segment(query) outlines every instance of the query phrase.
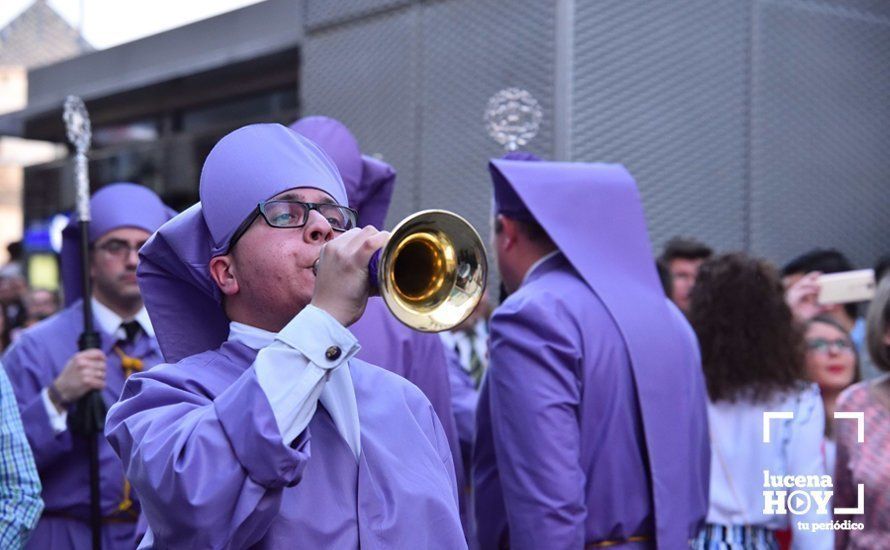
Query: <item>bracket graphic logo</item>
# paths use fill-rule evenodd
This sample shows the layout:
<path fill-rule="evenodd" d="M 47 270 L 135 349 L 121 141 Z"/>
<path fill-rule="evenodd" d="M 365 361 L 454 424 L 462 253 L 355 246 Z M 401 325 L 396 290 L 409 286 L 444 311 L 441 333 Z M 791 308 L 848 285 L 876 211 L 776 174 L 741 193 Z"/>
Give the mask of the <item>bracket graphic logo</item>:
<path fill-rule="evenodd" d="M 814 508 L 816 513 L 827 515 L 829 502 L 834 495 L 832 475 L 772 475 L 768 470 L 764 470 L 763 494 L 764 500 L 763 514 L 783 514 L 804 515 Z M 774 420 L 793 420 L 795 414 L 790 411 L 765 411 L 763 415 L 763 443 L 771 443 L 771 425 Z M 809 523 L 798 522 L 799 527 L 815 531 L 820 530 L 862 529 L 864 524 L 847 522 Z M 834 418 L 838 420 L 854 420 L 857 424 L 857 444 L 864 444 L 864 412 L 834 412 Z M 846 515 L 864 515 L 864 484 L 857 484 L 857 506 L 853 508 L 840 507 L 832 510 L 834 517 Z"/>

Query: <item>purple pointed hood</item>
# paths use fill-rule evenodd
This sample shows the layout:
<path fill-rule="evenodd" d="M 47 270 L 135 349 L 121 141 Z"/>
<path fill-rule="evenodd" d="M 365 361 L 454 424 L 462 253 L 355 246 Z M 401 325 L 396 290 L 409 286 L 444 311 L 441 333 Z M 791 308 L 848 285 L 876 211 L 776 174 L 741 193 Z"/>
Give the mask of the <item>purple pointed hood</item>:
<path fill-rule="evenodd" d="M 493 197 L 494 212 L 497 214 L 504 214 L 511 218 L 523 221 L 531 221 L 535 219 L 513 187 L 504 177 L 499 171 L 490 169 L 493 185 L 494 199 Z M 501 160 L 528 161 L 540 161 L 541 159 L 532 153 L 520 151 L 506 153 Z"/>
<path fill-rule="evenodd" d="M 166 206 L 152 190 L 144 186 L 132 183 L 113 183 L 103 187 L 93 194 L 90 200 L 91 221 L 89 227 L 89 239 L 90 245 L 112 230 L 128 227 L 140 229 L 153 233 L 164 223 L 177 213 Z M 81 298 L 83 286 L 80 227 L 75 214 L 72 214 L 62 234 L 63 238 L 60 256 L 61 274 L 65 303 L 66 307 Z"/>
<path fill-rule="evenodd" d="M 300 119 L 289 127 L 315 143 L 329 155 L 336 165 L 342 178 L 352 207 L 358 211 L 358 226 L 371 225 L 379 229 L 383 228 L 394 188 L 396 172 L 390 165 L 380 160 L 362 155 L 356 139 L 346 126 L 336 119 L 322 116 L 314 116 Z"/>
<path fill-rule="evenodd" d="M 209 262 L 212 257 L 228 253 L 231 236 L 261 202 L 287 190 L 300 187 L 316 188 L 329 194 L 338 204 L 347 205 L 346 191 L 334 164 L 318 146 L 280 124 L 256 124 L 243 127 L 223 137 L 210 152 L 203 166 L 199 192 L 201 201 L 163 225 L 141 251 L 137 278 L 165 360 L 171 362 L 218 347 L 227 339 L 229 321 L 221 306 L 221 294 L 209 274 Z"/>

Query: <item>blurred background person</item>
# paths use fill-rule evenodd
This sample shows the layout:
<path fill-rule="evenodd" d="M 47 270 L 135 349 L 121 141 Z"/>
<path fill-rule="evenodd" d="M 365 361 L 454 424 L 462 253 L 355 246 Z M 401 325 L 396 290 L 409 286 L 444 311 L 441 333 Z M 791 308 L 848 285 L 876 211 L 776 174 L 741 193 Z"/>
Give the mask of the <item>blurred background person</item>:
<path fill-rule="evenodd" d="M 31 450 L 24 432 L 19 411 L 13 390 L 5 371 L 0 364 L 0 549 L 22 549 L 38 521 L 44 505 L 41 499 L 41 485 Z"/>
<path fill-rule="evenodd" d="M 800 255 L 785 264 L 781 270 L 782 283 L 787 290 L 809 273 L 827 274 L 854 270 L 853 265 L 845 255 L 838 250 L 816 248 Z M 850 334 L 859 353 L 863 354 L 865 350 L 865 324 L 864 319 L 858 316 L 858 309 L 855 303 L 839 304 L 824 305 L 820 312 L 830 315 Z"/>
<path fill-rule="evenodd" d="M 806 362 L 806 370 L 808 378 L 819 386 L 825 414 L 825 440 L 823 450 L 825 460 L 826 472 L 830 473 L 834 471 L 836 448 L 833 430 L 836 403 L 841 392 L 854 383 L 859 381 L 858 358 L 850 336 L 838 322 L 826 315 L 822 315 L 809 320 L 805 326 Z"/>
<path fill-rule="evenodd" d="M 46 289 L 37 288 L 29 290 L 25 295 L 23 302 L 25 307 L 26 315 L 25 326 L 27 327 L 43 320 L 56 313 L 59 308 L 59 296 L 57 292 Z"/>
<path fill-rule="evenodd" d="M 491 309 L 488 297 L 487 289 L 475 311 L 463 322 L 452 330 L 438 333 L 446 347 L 453 349 L 458 355 L 459 362 L 462 369 L 471 380 L 474 387 L 478 389 L 485 371 L 488 365 L 488 326 Z"/>
<path fill-rule="evenodd" d="M 11 337 L 6 316 L 5 310 L 0 306 L 0 353 L 2 353 L 9 345 L 11 341 Z"/>
<path fill-rule="evenodd" d="M 824 412 L 818 386 L 806 382 L 802 337 L 784 300 L 782 285 L 775 270 L 765 262 L 743 254 L 727 254 L 703 263 L 691 296 L 690 321 L 698 337 L 709 398 L 708 411 L 711 445 L 710 503 L 706 526 L 695 541 L 694 548 L 778 548 L 775 531 L 794 528 L 792 548 L 804 550 L 829 548 L 833 539 L 831 533 L 797 530 L 798 522 L 829 521 L 813 512 L 797 516 L 764 513 L 764 470 L 773 475 L 825 475 L 822 451 Z M 763 411 L 792 411 L 794 419 L 772 423 L 771 443 L 763 443 Z"/>
<path fill-rule="evenodd" d="M 860 379 L 869 379 L 878 376 L 879 372 L 871 363 L 865 344 L 865 319 L 859 315 L 859 307 L 857 303 L 818 304 L 819 275 L 849 271 L 856 269 L 846 256 L 838 250 L 815 248 L 793 259 L 781 269 L 782 281 L 786 291 L 786 300 L 798 321 L 804 323 L 817 315 L 827 315 L 836 320 L 850 336 L 860 359 L 858 369 Z M 880 262 L 876 269 L 876 281 L 880 280 L 877 272 L 881 270 Z"/>
<path fill-rule="evenodd" d="M 882 256 L 876 263 L 874 267 L 875 277 L 876 282 L 880 282 L 886 275 L 890 274 L 890 254 Z"/>
<path fill-rule="evenodd" d="M 448 355 L 449 371 L 449 378 L 451 386 L 451 404 L 456 424 L 465 471 L 464 475 L 467 480 L 471 479 L 472 448 L 475 435 L 475 420 L 480 386 L 488 365 L 488 327 L 491 310 L 487 289 L 475 311 L 462 323 L 450 331 L 444 331 L 439 334 Z"/>
<path fill-rule="evenodd" d="M 59 308 L 59 296 L 57 292 L 42 288 L 28 290 L 23 297 L 23 302 L 25 313 L 23 325 L 10 330 L 10 343 L 14 342 L 21 334 L 26 329 L 55 314 Z"/>
<path fill-rule="evenodd" d="M 883 277 L 870 306 L 866 324 L 867 343 L 873 364 L 883 373 L 880 377 L 858 383 L 841 394 L 837 404 L 837 411 L 862 413 L 864 418 L 864 442 L 858 440 L 858 423 L 852 420 L 836 422 L 837 458 L 834 479 L 834 495 L 833 506 L 855 508 L 862 505 L 863 513 L 836 518 L 865 524 L 862 531 L 835 531 L 835 549 L 867 549 L 890 548 L 890 373 L 890 286 L 890 277 Z M 865 487 L 861 495 L 858 490 L 859 483 Z"/>
<path fill-rule="evenodd" d="M 700 241 L 690 238 L 674 237 L 666 243 L 664 251 L 658 260 L 667 270 L 670 277 L 670 294 L 668 295 L 681 311 L 688 313 L 690 301 L 690 293 L 695 283 L 700 265 L 706 260 L 712 256 L 713 252 L 711 248 Z"/>
<path fill-rule="evenodd" d="M 28 288 L 19 263 L 9 263 L 0 270 L 0 306 L 5 312 L 7 325 L 6 330 L 11 333 L 15 329 L 24 325 L 26 316 L 25 307 L 23 301 Z"/>

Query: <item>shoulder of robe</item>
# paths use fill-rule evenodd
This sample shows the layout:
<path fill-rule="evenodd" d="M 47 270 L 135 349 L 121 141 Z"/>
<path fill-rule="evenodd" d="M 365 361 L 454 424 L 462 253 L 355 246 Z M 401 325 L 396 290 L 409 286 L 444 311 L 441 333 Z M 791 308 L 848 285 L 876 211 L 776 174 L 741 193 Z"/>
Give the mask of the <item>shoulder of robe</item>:
<path fill-rule="evenodd" d="M 50 355 L 51 350 L 66 349 L 65 357 L 77 352 L 77 341 L 82 331 L 81 311 L 78 304 L 62 310 L 35 325 L 24 330 L 16 342 L 9 347 L 3 356 L 5 366 L 10 367 L 6 362 L 12 363 L 26 356 L 43 360 Z"/>
<path fill-rule="evenodd" d="M 411 382 L 399 375 L 382 368 L 357 359 L 351 359 L 349 362 L 350 374 L 352 378 L 357 398 L 370 398 L 384 394 L 395 401 L 402 401 L 411 407 L 422 406 L 431 408 L 431 404 L 421 390 Z"/>
<path fill-rule="evenodd" d="M 536 320 L 549 318 L 563 322 L 570 322 L 587 324 L 600 322 L 613 323 L 612 318 L 605 306 L 587 284 L 569 265 L 562 269 L 554 269 L 522 286 L 494 311 L 492 322 L 496 323 L 498 319 L 519 318 L 528 317 Z"/>
<path fill-rule="evenodd" d="M 130 379 L 135 385 L 147 381 L 155 382 L 171 387 L 184 389 L 202 395 L 214 395 L 221 392 L 238 378 L 251 365 L 249 360 L 246 365 L 238 365 L 228 356 L 218 350 L 210 350 L 183 359 L 176 363 L 161 363 L 148 370 L 134 374 Z"/>
<path fill-rule="evenodd" d="M 70 340 L 76 349 L 76 341 L 83 329 L 82 312 L 79 301 L 38 323 L 22 332 L 21 339 L 41 345 L 51 345 L 66 340 Z"/>

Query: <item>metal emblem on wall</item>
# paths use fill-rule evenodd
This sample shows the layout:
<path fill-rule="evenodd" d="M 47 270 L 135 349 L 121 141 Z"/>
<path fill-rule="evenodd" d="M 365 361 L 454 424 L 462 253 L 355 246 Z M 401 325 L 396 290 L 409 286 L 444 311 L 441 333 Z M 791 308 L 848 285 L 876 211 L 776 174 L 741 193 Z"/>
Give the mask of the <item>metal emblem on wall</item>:
<path fill-rule="evenodd" d="M 523 146 L 527 145 L 538 133 L 543 116 L 542 110 L 538 102 L 528 91 L 517 88 L 508 88 L 498 92 L 489 99 L 484 118 L 488 134 L 508 151 L 514 151 Z"/>

